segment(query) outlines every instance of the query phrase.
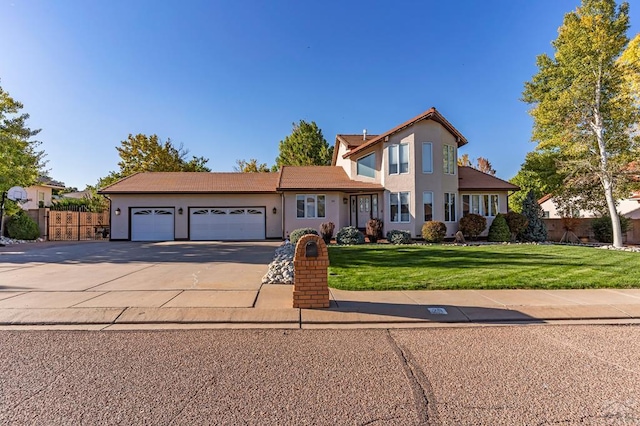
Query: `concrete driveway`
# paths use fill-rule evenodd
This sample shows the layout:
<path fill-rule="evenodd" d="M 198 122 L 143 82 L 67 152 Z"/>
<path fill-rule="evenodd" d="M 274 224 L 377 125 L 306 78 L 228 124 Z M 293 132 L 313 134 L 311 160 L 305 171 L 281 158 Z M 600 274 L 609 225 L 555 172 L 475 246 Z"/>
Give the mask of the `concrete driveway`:
<path fill-rule="evenodd" d="M 254 306 L 263 276 L 279 242 L 174 242 L 152 243 L 122 242 L 84 242 L 80 243 L 51 243 L 16 245 L 0 249 L 0 309 L 102 308 L 149 307 L 215 307 L 238 308 Z"/>

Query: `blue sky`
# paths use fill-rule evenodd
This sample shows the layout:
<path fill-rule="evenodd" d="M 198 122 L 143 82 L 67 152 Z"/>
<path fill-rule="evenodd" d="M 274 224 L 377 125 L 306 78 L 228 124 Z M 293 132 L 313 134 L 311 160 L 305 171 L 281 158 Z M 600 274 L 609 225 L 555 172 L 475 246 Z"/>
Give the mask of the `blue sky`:
<path fill-rule="evenodd" d="M 43 129 L 38 138 L 46 152 L 51 176 L 79 189 L 116 169 L 119 158 L 115 149 L 130 133 L 156 134 L 188 149 L 192 155 L 208 157 L 212 171 L 232 171 L 236 159 L 256 158 L 271 165 L 278 153 L 278 142 L 291 132 L 291 124 L 301 119 L 317 122 L 329 143 L 334 145 L 336 133 L 381 133 L 435 105 L 470 141 L 460 152 L 489 158 L 501 178 L 509 179 L 518 171 L 526 153 L 535 147 L 530 141 L 531 125 L 527 105 L 519 101 L 524 83 L 536 72 L 535 59 L 539 53 L 549 52 L 565 13 L 577 8 L 580 0 L 400 1 L 259 1 L 237 0 L 213 1 L 134 1 L 0 0 L 0 86 L 25 105 L 24 111 L 31 114 L 30 127 Z M 640 3 L 631 2 L 631 35 L 640 31 Z"/>

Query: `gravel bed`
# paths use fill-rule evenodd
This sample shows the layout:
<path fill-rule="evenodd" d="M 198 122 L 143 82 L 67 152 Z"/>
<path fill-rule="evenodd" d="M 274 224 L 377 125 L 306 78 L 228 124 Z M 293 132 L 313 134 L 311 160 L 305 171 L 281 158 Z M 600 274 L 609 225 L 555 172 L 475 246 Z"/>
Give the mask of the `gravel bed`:
<path fill-rule="evenodd" d="M 275 250 L 274 260 L 269 265 L 269 269 L 266 275 L 262 279 L 262 284 L 293 284 L 294 280 L 294 268 L 293 261 L 295 246 L 287 241 Z"/>

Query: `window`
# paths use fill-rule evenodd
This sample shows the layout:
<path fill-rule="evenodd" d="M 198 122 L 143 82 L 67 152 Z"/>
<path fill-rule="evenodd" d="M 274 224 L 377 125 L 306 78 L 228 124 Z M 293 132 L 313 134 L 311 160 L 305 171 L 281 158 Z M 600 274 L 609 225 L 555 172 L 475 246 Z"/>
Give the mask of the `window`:
<path fill-rule="evenodd" d="M 443 169 L 445 174 L 455 174 L 456 159 L 455 148 L 450 145 L 443 145 Z"/>
<path fill-rule="evenodd" d="M 375 178 L 375 152 L 370 154 L 357 160 L 357 175 L 366 177 Z"/>
<path fill-rule="evenodd" d="M 445 193 L 445 202 L 444 206 L 445 212 L 445 222 L 454 222 L 457 220 L 456 215 L 456 193 Z"/>
<path fill-rule="evenodd" d="M 375 194 L 373 195 L 372 196 L 372 212 L 371 217 L 375 219 L 376 218 L 378 218 L 378 196 L 379 195 Z"/>
<path fill-rule="evenodd" d="M 423 173 L 432 173 L 433 169 L 432 152 L 432 142 L 426 142 L 422 144 L 422 163 Z"/>
<path fill-rule="evenodd" d="M 406 222 L 410 222 L 409 203 L 409 192 L 401 192 L 397 193 L 390 193 L 390 221 L 395 223 Z"/>
<path fill-rule="evenodd" d="M 498 198 L 498 194 L 472 194 L 470 195 L 462 195 L 463 209 L 463 216 L 471 213 L 491 217 L 496 216 L 499 211 Z"/>
<path fill-rule="evenodd" d="M 39 190 L 38 195 L 38 201 L 43 201 L 45 200 L 45 196 L 44 192 L 40 192 Z"/>
<path fill-rule="evenodd" d="M 433 192 L 428 191 L 423 193 L 423 202 L 424 218 L 424 222 L 433 220 Z"/>
<path fill-rule="evenodd" d="M 325 195 L 314 195 L 310 194 L 308 195 L 296 195 L 297 218 L 325 218 Z"/>
<path fill-rule="evenodd" d="M 389 146 L 389 174 L 409 173 L 409 148 L 408 144 L 398 144 Z"/>

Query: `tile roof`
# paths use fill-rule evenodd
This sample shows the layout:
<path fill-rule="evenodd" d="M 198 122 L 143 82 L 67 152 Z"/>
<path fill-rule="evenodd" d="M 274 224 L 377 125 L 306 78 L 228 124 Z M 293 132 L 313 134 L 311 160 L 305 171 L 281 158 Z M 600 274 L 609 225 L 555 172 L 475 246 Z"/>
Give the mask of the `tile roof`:
<path fill-rule="evenodd" d="M 459 186 L 459 191 L 470 190 L 513 190 L 515 191 L 520 189 L 519 187 L 499 178 L 482 172 L 471 167 L 463 166 L 458 166 Z"/>
<path fill-rule="evenodd" d="M 276 189 L 280 173 L 239 173 L 235 172 L 223 173 L 193 172 L 148 172 L 134 174 L 102 189 L 99 193 L 109 194 L 126 193 L 274 193 Z"/>
<path fill-rule="evenodd" d="M 547 194 L 538 200 L 538 204 L 541 204 L 545 202 L 553 197 L 553 195 L 549 193 L 550 194 Z"/>
<path fill-rule="evenodd" d="M 281 178 L 277 189 L 284 190 L 342 190 L 346 191 L 369 190 L 376 190 L 380 191 L 384 189 L 380 184 L 356 181 L 350 179 L 342 167 L 336 166 L 284 166 L 281 170 Z"/>
<path fill-rule="evenodd" d="M 336 137 L 337 140 L 341 140 L 346 144 L 349 149 L 359 146 L 369 141 L 378 137 L 378 135 L 366 135 L 366 140 L 364 139 L 362 134 L 338 134 Z"/>
<path fill-rule="evenodd" d="M 360 145 L 344 154 L 343 157 L 347 158 L 354 154 L 363 150 L 383 140 L 387 137 L 412 125 L 420 121 L 427 119 L 433 120 L 439 123 L 447 129 L 452 134 L 458 139 L 458 148 L 468 143 L 467 139 L 433 107 L 419 115 L 372 139 L 366 143 Z"/>

